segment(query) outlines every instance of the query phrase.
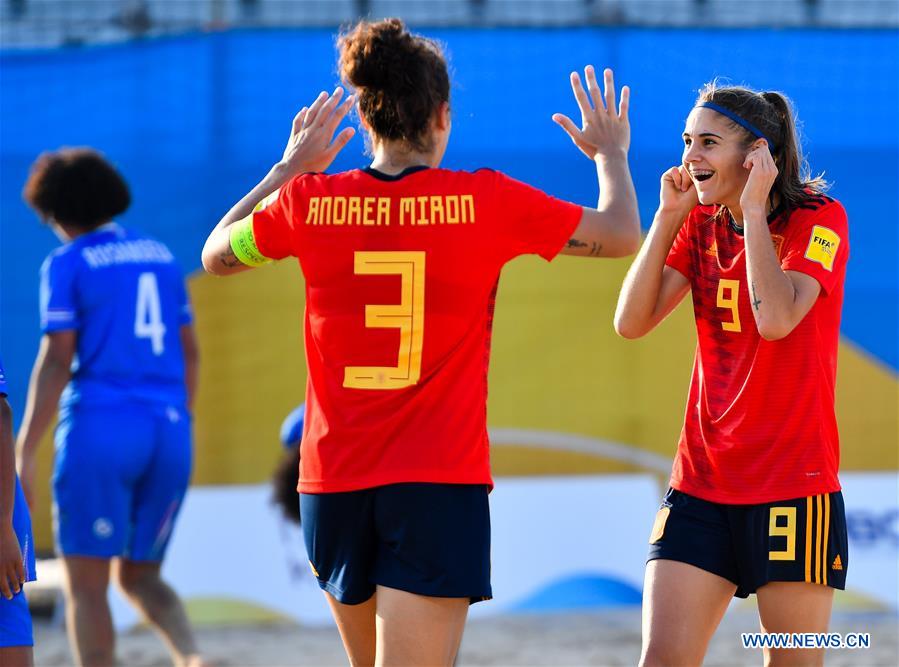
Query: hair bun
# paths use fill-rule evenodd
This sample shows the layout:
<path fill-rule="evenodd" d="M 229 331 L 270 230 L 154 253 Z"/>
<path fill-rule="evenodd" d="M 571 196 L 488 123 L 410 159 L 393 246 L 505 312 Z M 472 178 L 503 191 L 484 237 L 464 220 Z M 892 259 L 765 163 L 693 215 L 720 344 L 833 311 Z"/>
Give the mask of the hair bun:
<path fill-rule="evenodd" d="M 375 22 L 362 21 L 340 37 L 338 42 L 340 75 L 344 82 L 357 91 L 358 109 L 372 134 L 384 140 L 401 140 L 419 148 L 429 145 L 429 129 L 432 118 L 441 104 L 449 101 L 449 78 L 445 59 L 440 47 L 436 42 L 409 32 L 402 20 L 394 18 Z"/>
<path fill-rule="evenodd" d="M 341 68 L 343 76 L 354 88 L 375 91 L 399 92 L 410 86 L 409 74 L 417 65 L 417 46 L 402 20 L 397 18 L 392 18 L 377 23 L 361 24 L 359 29 L 341 38 L 342 63 Z"/>

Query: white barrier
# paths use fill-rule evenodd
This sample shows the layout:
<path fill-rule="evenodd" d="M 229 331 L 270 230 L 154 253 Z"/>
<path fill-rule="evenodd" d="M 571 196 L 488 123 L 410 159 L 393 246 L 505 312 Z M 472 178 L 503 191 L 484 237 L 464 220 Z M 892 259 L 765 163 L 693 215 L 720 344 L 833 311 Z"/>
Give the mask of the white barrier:
<path fill-rule="evenodd" d="M 472 617 L 526 610 L 594 608 L 639 603 L 648 534 L 663 491 L 653 475 L 629 475 L 499 478 L 490 500 L 493 526 L 492 573 L 494 600 L 472 606 Z M 195 487 L 188 494 L 163 571 L 166 578 L 186 600 L 207 599 L 221 609 L 248 605 L 308 625 L 331 623 L 329 611 L 307 564 L 300 528 L 286 524 L 269 502 L 268 486 Z M 848 589 L 863 606 L 898 610 L 897 567 L 899 560 L 899 476 L 894 472 L 877 473 L 847 473 L 842 476 L 850 534 Z M 116 592 L 111 594 L 116 627 L 125 628 L 137 622 L 137 615 Z"/>
<path fill-rule="evenodd" d="M 899 472 L 884 472 L 844 473 L 840 475 L 846 509 L 849 537 L 849 562 L 847 574 L 847 590 L 859 597 L 859 602 L 873 603 L 894 612 L 899 611 Z"/>
<path fill-rule="evenodd" d="M 542 609 L 628 603 L 639 597 L 647 538 L 659 497 L 658 485 L 650 475 L 618 475 L 614 476 L 500 478 L 491 496 L 493 601 L 472 606 L 472 615 L 487 615 L 518 609 Z M 163 574 L 184 599 L 213 599 L 221 608 L 235 602 L 262 608 L 304 624 L 330 623 L 330 614 L 308 566 L 299 528 L 287 525 L 269 503 L 270 489 L 262 486 L 195 487 L 188 493 L 163 570 Z M 138 621 L 137 615 L 115 591 L 110 596 L 117 628 L 127 628 Z"/>

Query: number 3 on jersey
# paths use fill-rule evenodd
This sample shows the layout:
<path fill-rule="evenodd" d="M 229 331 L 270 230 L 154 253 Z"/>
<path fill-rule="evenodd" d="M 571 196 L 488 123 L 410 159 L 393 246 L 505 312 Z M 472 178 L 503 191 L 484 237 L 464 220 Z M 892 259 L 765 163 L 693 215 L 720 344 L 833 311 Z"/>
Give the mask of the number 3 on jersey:
<path fill-rule="evenodd" d="M 151 342 L 153 354 L 160 357 L 164 351 L 164 339 L 166 328 L 162 320 L 160 301 L 156 274 L 152 272 L 144 272 L 139 275 L 138 281 L 134 330 L 137 338 L 148 338 Z"/>
<path fill-rule="evenodd" d="M 374 367 L 360 366 L 346 367 L 343 386 L 347 388 L 366 389 L 400 389 L 414 385 L 420 380 L 424 324 L 425 251 L 359 252 L 354 253 L 354 274 L 359 275 L 399 275 L 401 279 L 401 299 L 399 304 L 385 305 L 365 305 L 365 326 L 371 328 L 398 328 L 401 336 L 396 367 Z"/>

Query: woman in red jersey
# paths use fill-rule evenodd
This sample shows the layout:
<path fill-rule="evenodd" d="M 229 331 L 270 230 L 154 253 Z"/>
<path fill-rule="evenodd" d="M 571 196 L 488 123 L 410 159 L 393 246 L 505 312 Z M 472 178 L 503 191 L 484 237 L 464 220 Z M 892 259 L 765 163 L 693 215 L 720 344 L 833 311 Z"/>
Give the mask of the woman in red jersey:
<path fill-rule="evenodd" d="M 790 103 L 778 92 L 758 93 L 742 87 L 720 87 L 707 84 L 685 122 L 683 162 L 662 176 L 660 204 L 651 229 L 625 280 L 616 311 L 616 331 L 627 339 L 643 336 L 663 320 L 688 292 L 692 292 L 698 343 L 685 420 L 667 494 L 654 524 L 645 583 L 642 665 L 699 664 L 731 597 L 756 593 L 762 629 L 766 632 L 826 632 L 834 588 L 843 589 L 848 562 L 845 514 L 837 474 L 839 454 L 834 407 L 834 386 L 845 269 L 849 251 L 844 207 L 825 194 L 822 179 L 810 179 L 801 154 Z M 788 648 L 766 651 L 766 663 L 823 662 L 823 652 Z"/>
<path fill-rule="evenodd" d="M 352 664 L 453 664 L 470 602 L 490 598 L 488 492 L 491 485 L 486 424 L 487 367 L 494 300 L 501 266 L 518 255 L 534 252 L 549 260 L 559 253 L 614 257 L 633 253 L 639 243 L 638 211 L 626 157 L 629 141 L 626 87 L 617 110 L 611 70 L 605 70 L 605 93 L 601 92 L 592 67 L 586 70 L 587 90 L 575 73 L 571 82 L 582 116 L 581 128 L 562 115 L 553 116 L 596 167 L 601 194 L 596 209 L 567 204 L 493 170 L 453 171 L 439 168 L 450 134 L 449 79 L 445 59 L 437 43 L 409 33 L 399 19 L 361 23 L 339 39 L 339 72 L 358 94 L 341 103 L 342 90 L 320 95 L 310 108 L 299 111 L 282 161 L 217 224 L 203 250 L 203 266 L 212 273 L 227 274 L 287 256 L 298 258 L 306 284 L 305 347 L 309 376 L 300 468 L 301 516 L 311 567 L 325 592 Z M 355 103 L 370 143 L 371 167 L 328 175 L 322 174 L 354 132 L 347 127 L 334 138 L 338 124 Z"/>

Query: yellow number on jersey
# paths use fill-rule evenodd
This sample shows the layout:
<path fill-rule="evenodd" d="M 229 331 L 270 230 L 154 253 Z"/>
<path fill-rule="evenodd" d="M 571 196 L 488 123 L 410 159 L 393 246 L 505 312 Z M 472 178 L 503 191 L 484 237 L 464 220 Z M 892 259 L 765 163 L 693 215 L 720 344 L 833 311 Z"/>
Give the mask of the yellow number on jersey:
<path fill-rule="evenodd" d="M 425 251 L 384 252 L 359 252 L 354 253 L 354 274 L 359 275 L 401 275 L 401 300 L 399 304 L 385 305 L 366 305 L 365 314 L 366 328 L 396 328 L 400 330 L 400 341 L 397 366 L 393 367 L 346 367 L 343 386 L 348 388 L 365 389 L 400 389 L 414 385 L 420 380 L 424 323 Z"/>
<path fill-rule="evenodd" d="M 722 328 L 726 331 L 741 332 L 738 298 L 739 292 L 739 281 L 730 279 L 720 279 L 717 294 L 717 308 L 730 308 L 732 315 L 731 322 L 721 321 Z"/>
<path fill-rule="evenodd" d="M 781 536 L 786 538 L 786 545 L 784 549 L 779 551 L 769 550 L 769 560 L 795 560 L 796 527 L 797 509 L 794 507 L 772 507 L 770 510 L 769 527 L 769 537 Z M 779 525 L 778 519 L 782 517 L 786 518 L 783 525 Z"/>

